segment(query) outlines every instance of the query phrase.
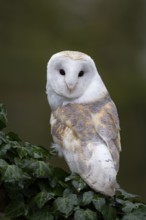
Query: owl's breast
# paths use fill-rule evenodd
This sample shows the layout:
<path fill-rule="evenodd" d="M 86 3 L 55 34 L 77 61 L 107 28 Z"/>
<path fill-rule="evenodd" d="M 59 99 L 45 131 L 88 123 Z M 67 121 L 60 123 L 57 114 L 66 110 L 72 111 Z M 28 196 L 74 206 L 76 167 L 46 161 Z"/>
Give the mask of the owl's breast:
<path fill-rule="evenodd" d="M 96 132 L 94 124 L 92 120 L 92 118 L 91 109 L 86 105 L 68 104 L 68 105 L 61 107 L 60 107 L 55 111 L 53 113 L 53 118 L 54 118 L 51 123 L 52 131 L 52 135 L 56 137 L 59 141 L 63 141 L 64 137 L 64 135 L 70 131 L 75 139 L 77 139 L 81 142 L 85 142 L 90 140 L 95 141 L 97 142 L 99 138 L 98 139 L 98 135 Z"/>
<path fill-rule="evenodd" d="M 61 150 L 64 156 L 71 171 L 79 174 L 80 172 L 83 173 L 87 172 L 90 167 L 90 165 L 85 161 L 89 161 L 93 154 L 94 150 L 94 146 L 93 142 L 98 142 L 98 139 L 94 128 L 91 124 L 91 118 L 89 118 L 89 115 L 81 113 L 80 111 L 75 111 L 74 106 L 71 107 L 73 108 L 59 108 L 54 112 L 53 113 L 51 119 L 51 125 L 52 135 L 55 143 L 56 143 L 61 146 Z"/>

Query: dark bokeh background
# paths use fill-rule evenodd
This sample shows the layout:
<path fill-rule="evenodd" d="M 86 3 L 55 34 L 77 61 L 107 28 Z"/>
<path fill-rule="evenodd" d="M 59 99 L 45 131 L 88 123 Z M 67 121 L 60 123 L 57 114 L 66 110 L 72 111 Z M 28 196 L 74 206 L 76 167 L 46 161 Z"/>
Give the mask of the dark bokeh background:
<path fill-rule="evenodd" d="M 111 95 L 117 106 L 121 123 L 121 134 L 123 151 L 121 157 L 120 171 L 118 177 L 120 185 L 126 190 L 132 193 L 139 194 L 146 200 L 146 1 L 140 0 L 71 0 L 27 0 L 23 1 L 17 0 L 0 0 L 0 102 L 5 103 L 8 111 L 8 116 L 9 120 L 8 129 L 17 132 L 23 140 L 49 147 L 51 142 L 49 121 L 50 111 L 45 93 L 46 75 L 46 65 L 48 60 L 53 53 L 66 49 L 77 50 L 87 53 L 95 60 L 98 69 Z M 62 159 L 55 158 L 53 162 L 58 166 L 66 167 Z"/>

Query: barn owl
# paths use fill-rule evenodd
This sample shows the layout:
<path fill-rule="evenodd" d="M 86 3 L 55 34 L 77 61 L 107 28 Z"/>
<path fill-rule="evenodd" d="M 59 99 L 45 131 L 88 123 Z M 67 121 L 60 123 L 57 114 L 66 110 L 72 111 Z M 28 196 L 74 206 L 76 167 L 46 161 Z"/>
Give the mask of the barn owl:
<path fill-rule="evenodd" d="M 54 146 L 60 156 L 64 157 L 72 173 L 76 173 L 94 190 L 108 196 L 112 196 L 114 195 L 118 185 L 116 180 L 116 176 L 119 168 L 119 154 L 121 150 L 119 129 L 120 131 L 118 115 L 115 104 L 111 99 L 109 94 L 97 70 L 94 62 L 91 57 L 83 53 L 74 51 L 63 51 L 53 55 L 50 59 L 47 66 L 47 79 L 46 90 L 48 101 L 52 111 L 50 122 L 51 126 L 51 130 L 54 142 Z"/>

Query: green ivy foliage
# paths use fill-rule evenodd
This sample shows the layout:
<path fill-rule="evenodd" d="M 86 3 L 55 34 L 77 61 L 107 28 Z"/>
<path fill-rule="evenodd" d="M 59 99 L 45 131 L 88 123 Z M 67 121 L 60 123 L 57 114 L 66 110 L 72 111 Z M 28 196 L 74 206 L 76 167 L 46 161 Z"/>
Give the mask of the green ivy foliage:
<path fill-rule="evenodd" d="M 102 195 L 90 189 L 82 179 L 77 174 L 70 174 L 59 168 L 52 167 L 48 161 L 53 154 L 41 146 L 37 146 L 26 142 L 22 142 L 16 134 L 11 132 L 6 133 L 2 130 L 6 127 L 7 121 L 7 116 L 5 107 L 1 103 L 0 108 L 0 220 L 61 220 L 65 219 L 78 220 L 142 220 L 146 219 L 146 205 L 138 200 L 137 196 L 128 193 L 121 189 L 115 196 L 111 198 Z"/>

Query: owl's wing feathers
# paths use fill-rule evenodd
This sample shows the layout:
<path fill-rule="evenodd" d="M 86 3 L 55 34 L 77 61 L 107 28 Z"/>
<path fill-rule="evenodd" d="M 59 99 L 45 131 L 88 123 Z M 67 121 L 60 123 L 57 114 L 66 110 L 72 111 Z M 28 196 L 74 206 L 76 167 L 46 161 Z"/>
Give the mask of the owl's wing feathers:
<path fill-rule="evenodd" d="M 53 112 L 51 119 L 52 134 L 56 145 L 56 149 L 63 154 L 69 166 L 71 171 L 79 174 L 87 183 L 90 187 L 96 190 L 111 196 L 114 195 L 114 191 L 116 186 L 116 176 L 118 169 L 120 145 L 119 134 L 118 136 L 119 128 L 118 118 L 115 107 L 111 100 L 106 102 L 101 105 L 94 103 L 90 105 L 73 104 L 69 104 L 65 106 L 59 108 Z"/>
<path fill-rule="evenodd" d="M 118 172 L 119 166 L 119 152 L 121 151 L 120 136 L 120 129 L 118 116 L 117 111 L 115 105 L 111 100 L 110 102 L 106 103 L 104 107 L 100 109 L 100 112 L 97 111 L 96 114 L 92 115 L 94 126 L 95 124 L 95 128 L 99 136 L 102 138 L 106 145 L 109 149 L 113 159 L 115 166 L 115 167 Z"/>

